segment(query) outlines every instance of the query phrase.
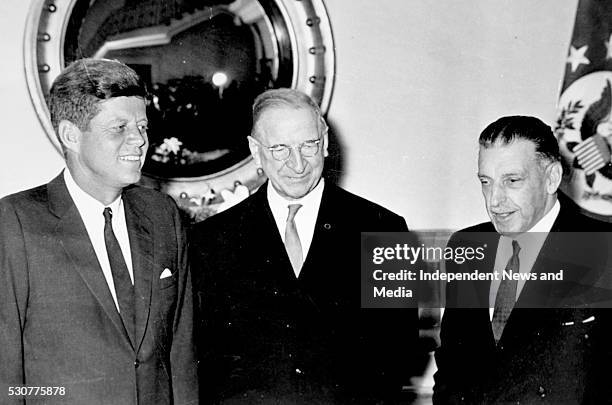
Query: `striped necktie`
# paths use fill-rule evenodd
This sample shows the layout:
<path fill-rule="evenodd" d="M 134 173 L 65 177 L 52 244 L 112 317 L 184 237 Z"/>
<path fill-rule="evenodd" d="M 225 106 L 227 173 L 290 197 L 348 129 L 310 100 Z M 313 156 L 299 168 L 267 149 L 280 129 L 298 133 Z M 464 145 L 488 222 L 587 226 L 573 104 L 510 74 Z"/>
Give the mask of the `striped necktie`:
<path fill-rule="evenodd" d="M 285 247 L 295 274 L 298 275 L 303 263 L 303 257 L 302 248 L 295 222 L 295 216 L 297 212 L 302 206 L 301 204 L 292 204 L 288 206 L 289 211 L 286 223 L 285 234 Z"/>
<path fill-rule="evenodd" d="M 496 343 L 500 340 L 507 321 L 515 304 L 518 281 L 515 279 L 503 279 L 501 282 L 496 296 L 494 310 L 492 321 L 492 329 Z M 519 256 L 520 247 L 517 241 L 512 240 L 513 253 L 506 266 L 506 270 L 512 270 L 513 273 L 518 273 L 520 265 Z"/>

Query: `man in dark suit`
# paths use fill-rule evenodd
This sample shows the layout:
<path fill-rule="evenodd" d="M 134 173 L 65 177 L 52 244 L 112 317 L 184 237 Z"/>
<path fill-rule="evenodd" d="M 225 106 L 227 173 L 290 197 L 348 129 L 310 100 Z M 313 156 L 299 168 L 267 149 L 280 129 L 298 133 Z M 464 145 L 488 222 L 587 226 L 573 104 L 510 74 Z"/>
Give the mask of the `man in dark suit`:
<path fill-rule="evenodd" d="M 487 211 L 491 221 L 465 229 L 453 235 L 449 247 L 483 247 L 485 257 L 479 264 L 446 262 L 447 273 L 469 272 L 475 270 L 501 275 L 496 279 L 448 283 L 441 332 L 441 346 L 436 353 L 438 370 L 435 375 L 434 404 L 455 404 L 542 403 L 553 404 L 603 403 L 610 398 L 606 392 L 609 365 L 602 359 L 609 359 L 609 310 L 595 309 L 601 301 L 610 298 L 603 282 L 608 265 L 608 225 L 583 216 L 568 201 L 558 202 L 557 191 L 563 174 L 557 142 L 549 126 L 534 117 L 513 116 L 501 118 L 488 126 L 480 135 L 478 174 Z M 532 276 L 526 282 L 502 277 L 503 270 Z M 563 280 L 542 280 L 542 274 L 556 273 L 563 269 Z"/>
<path fill-rule="evenodd" d="M 197 377 L 193 338 L 193 305 L 190 276 L 187 270 L 185 237 L 176 205 L 170 198 L 155 191 L 133 186 L 139 180 L 148 144 L 146 131 L 145 88 L 134 71 L 118 61 L 82 59 L 73 63 L 58 76 L 50 90 L 49 105 L 52 122 L 65 156 L 67 169 L 47 184 L 3 198 L 0 202 L 0 372 L 3 404 L 8 399 L 34 399 L 48 403 L 93 404 L 184 404 L 197 402 Z"/>
<path fill-rule="evenodd" d="M 257 403 L 393 403 L 400 400 L 402 386 L 408 385 L 412 365 L 410 353 L 414 353 L 418 334 L 416 309 L 360 309 L 360 232 L 365 231 L 408 231 L 404 219 L 381 207 L 324 181 L 322 174 L 328 143 L 327 126 L 317 105 L 307 96 L 295 90 L 279 89 L 265 92 L 255 100 L 252 136 L 248 140 L 256 166 L 262 168 L 270 180 L 255 193 L 238 205 L 199 224 L 190 239 L 194 285 L 199 298 L 202 354 L 204 403 Z"/>

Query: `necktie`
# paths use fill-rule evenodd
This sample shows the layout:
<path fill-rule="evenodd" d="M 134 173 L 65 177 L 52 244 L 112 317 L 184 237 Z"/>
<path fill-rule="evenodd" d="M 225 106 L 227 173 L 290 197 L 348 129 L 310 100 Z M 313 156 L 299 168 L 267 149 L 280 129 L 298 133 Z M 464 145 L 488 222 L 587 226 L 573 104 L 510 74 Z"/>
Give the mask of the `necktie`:
<path fill-rule="evenodd" d="M 301 204 L 292 204 L 288 206 L 289 211 L 286 223 L 285 234 L 285 247 L 296 276 L 298 275 L 303 263 L 303 257 L 301 244 L 294 219 L 297 212 L 302 206 Z"/>
<path fill-rule="evenodd" d="M 112 210 L 106 206 L 103 213 L 105 219 L 104 232 L 105 243 L 109 260 L 121 317 L 125 328 L 132 340 L 134 336 L 135 313 L 134 306 L 134 290 L 126 264 L 119 244 L 113 231 L 112 224 Z"/>
<path fill-rule="evenodd" d="M 513 280 L 503 279 L 500 284 L 496 297 L 494 311 L 492 321 L 492 329 L 496 343 L 498 343 L 502 335 L 504 328 L 514 306 L 516 298 L 518 280 Z M 519 256 L 520 247 L 517 241 L 513 240 L 512 243 L 513 253 L 506 266 L 506 270 L 511 270 L 515 273 L 518 273 L 520 265 Z"/>

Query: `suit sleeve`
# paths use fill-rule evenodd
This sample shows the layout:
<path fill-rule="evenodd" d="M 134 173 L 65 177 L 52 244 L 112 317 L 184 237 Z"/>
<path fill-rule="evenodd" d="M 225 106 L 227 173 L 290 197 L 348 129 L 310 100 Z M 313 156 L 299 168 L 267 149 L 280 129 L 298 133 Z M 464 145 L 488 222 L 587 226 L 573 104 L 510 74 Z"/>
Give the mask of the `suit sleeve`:
<path fill-rule="evenodd" d="M 0 200 L 0 365 L 0 403 L 7 399 L 13 399 L 8 397 L 8 386 L 25 385 L 23 361 L 23 341 L 22 336 L 25 323 L 28 286 L 27 263 L 23 231 L 17 215 L 12 205 L 5 200 Z"/>
<path fill-rule="evenodd" d="M 224 234 L 222 227 L 216 226 L 217 216 L 204 221 L 194 226 L 189 236 L 190 260 L 196 309 L 195 321 L 196 329 L 196 341 L 199 364 L 200 398 L 202 404 L 215 403 L 220 400 L 219 387 L 223 387 L 225 383 L 225 373 L 218 371 L 227 367 L 223 359 L 221 344 L 223 342 L 222 321 L 229 318 L 223 313 L 226 306 L 223 302 L 227 289 L 221 286 L 224 282 L 220 279 L 225 267 L 220 261 L 225 255 L 224 244 L 219 244 L 219 240 L 228 240 L 228 235 Z"/>
<path fill-rule="evenodd" d="M 386 212 L 388 213 L 381 214 L 381 220 L 382 224 L 379 230 L 381 232 L 408 232 L 409 230 L 406 222 L 404 218 L 396 214 L 390 212 Z"/>
<path fill-rule="evenodd" d="M 371 367 L 376 371 L 370 376 L 371 380 L 370 385 L 377 387 L 381 390 L 377 397 L 385 402 L 393 403 L 405 400 L 401 387 L 410 385 L 410 376 L 415 375 L 418 358 L 418 341 L 419 337 L 418 320 L 418 308 L 392 308 L 363 310 L 366 317 L 369 333 L 370 348 L 368 351 L 377 358 L 373 360 Z M 404 218 L 388 212 L 381 214 L 378 230 L 382 232 L 408 232 L 408 228 Z M 410 238 L 415 237 L 411 233 Z"/>
<path fill-rule="evenodd" d="M 177 238 L 177 244 L 179 271 L 179 297 L 174 319 L 172 348 L 171 353 L 171 364 L 174 404 L 196 404 L 198 400 L 197 360 L 195 351 L 194 332 L 194 310 L 192 284 L 189 265 L 187 258 L 187 247 L 186 234 L 177 209 L 174 205 L 173 215 Z"/>
<path fill-rule="evenodd" d="M 435 352 L 435 357 L 437 370 L 434 376 L 434 383 L 433 404 L 447 404 L 470 403 L 464 387 L 463 382 L 466 377 L 465 364 L 459 364 L 456 360 L 461 357 L 457 355 L 464 350 L 457 342 L 457 336 L 466 327 L 462 321 L 462 311 L 455 308 L 456 304 L 456 294 L 455 289 L 456 283 L 447 284 L 446 295 L 446 308 L 441 322 L 440 341 L 440 346 Z M 453 261 L 446 261 L 446 273 L 456 272 Z M 456 235 L 454 235 L 447 245 L 452 247 L 458 244 Z"/>
<path fill-rule="evenodd" d="M 402 232 L 408 232 L 409 230 L 406 222 L 404 218 L 402 217 L 400 217 L 400 219 L 398 223 L 398 227 L 400 228 Z"/>
<path fill-rule="evenodd" d="M 436 350 L 435 355 L 437 370 L 434 376 L 434 383 L 433 404 L 445 404 L 468 403 L 464 392 L 464 388 L 460 382 L 464 379 L 463 375 L 457 373 L 462 371 L 461 364 L 456 364 L 453 359 L 456 358 L 454 352 L 462 347 L 456 347 L 452 341 L 453 330 L 458 326 L 460 327 L 460 313 L 457 313 L 457 309 L 446 309 L 443 317 L 440 336 L 441 343 L 440 347 Z"/>

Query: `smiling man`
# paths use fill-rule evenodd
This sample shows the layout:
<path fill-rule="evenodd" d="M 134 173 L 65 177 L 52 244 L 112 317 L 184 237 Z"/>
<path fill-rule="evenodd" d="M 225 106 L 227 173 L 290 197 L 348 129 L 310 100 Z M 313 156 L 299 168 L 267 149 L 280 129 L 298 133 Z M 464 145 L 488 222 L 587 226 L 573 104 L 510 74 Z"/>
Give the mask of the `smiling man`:
<path fill-rule="evenodd" d="M 608 362 L 610 331 L 609 310 L 593 310 L 597 295 L 602 291 L 609 300 L 609 292 L 594 287 L 606 276 L 609 248 L 608 225 L 583 216 L 569 200 L 558 200 L 558 190 L 563 174 L 557 141 L 549 126 L 535 117 L 511 116 L 501 118 L 488 126 L 481 134 L 479 140 L 478 174 L 486 209 L 491 221 L 465 229 L 453 235 L 448 245 L 453 247 L 480 246 L 485 248 L 485 259 L 476 266 L 481 270 L 501 274 L 511 271 L 525 276 L 520 280 L 501 277 L 485 282 L 458 282 L 447 285 L 446 305 L 441 328 L 441 346 L 436 353 L 438 371 L 435 376 L 434 404 L 560 403 L 606 403 L 610 400 Z M 447 272 L 459 273 L 473 270 L 474 263 L 458 264 L 447 260 Z M 541 274 L 558 273 L 563 270 L 563 280 L 544 280 Z"/>
<path fill-rule="evenodd" d="M 48 184 L 3 198 L 0 202 L 0 376 L 2 400 L 41 400 L 46 403 L 93 404 L 184 404 L 197 402 L 196 361 L 193 348 L 193 307 L 190 276 L 187 271 L 184 233 L 176 206 L 169 196 L 133 185 L 139 181 L 148 146 L 144 86 L 134 71 L 118 61 L 83 59 L 68 66 L 54 81 L 48 100 L 51 120 L 66 159 L 66 169 Z"/>
<path fill-rule="evenodd" d="M 329 183 L 322 176 L 325 158 L 328 154 L 328 128 L 319 108 L 307 95 L 291 89 L 276 89 L 265 92 L 256 99 L 253 108 L 253 128 L 248 142 L 255 163 L 270 180 L 246 201 L 199 224 L 190 239 L 194 285 L 200 299 L 200 315 L 204 403 L 261 404 L 326 404 L 393 403 L 402 396 L 401 387 L 409 384 L 418 334 L 416 309 L 378 309 L 360 309 L 360 235 L 362 231 L 407 231 L 406 223 L 400 216 Z"/>
<path fill-rule="evenodd" d="M 551 150 L 558 150 L 556 138 L 546 137 L 529 139 L 529 131 L 522 138 L 509 130 L 497 132 L 493 129 L 480 137 L 480 151 L 478 155 L 478 172 L 487 211 L 498 233 L 506 236 L 519 235 L 530 230 L 555 207 L 554 217 L 558 210 L 557 197 L 557 190 L 560 184 L 563 170 L 558 157 Z M 535 120 L 532 125 L 539 124 Z M 553 145 L 546 145 L 547 141 Z M 513 121 L 508 120 L 508 125 Z"/>

